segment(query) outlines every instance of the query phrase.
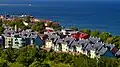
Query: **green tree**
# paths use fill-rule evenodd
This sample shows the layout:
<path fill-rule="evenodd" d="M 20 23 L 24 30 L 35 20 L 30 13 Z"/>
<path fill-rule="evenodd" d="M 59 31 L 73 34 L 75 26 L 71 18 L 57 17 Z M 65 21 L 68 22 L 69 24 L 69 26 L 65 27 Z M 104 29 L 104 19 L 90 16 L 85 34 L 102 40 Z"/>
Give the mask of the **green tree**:
<path fill-rule="evenodd" d="M 16 59 L 18 55 L 18 50 L 16 49 L 9 48 L 7 49 L 2 53 L 1 57 L 5 59 L 6 60 L 11 61 L 9 62 L 14 62 Z"/>
<path fill-rule="evenodd" d="M 72 26 L 72 27 L 69 28 L 76 31 L 78 31 L 78 28 L 76 26 Z"/>
<path fill-rule="evenodd" d="M 96 67 L 97 65 L 96 61 L 97 62 L 95 59 L 93 59 L 89 58 L 84 55 L 81 55 L 77 57 L 74 57 L 74 62 L 73 67 Z"/>
<path fill-rule="evenodd" d="M 0 20 L 0 34 L 2 34 L 4 30 L 3 26 L 2 28 L 3 23 L 1 19 Z"/>
<path fill-rule="evenodd" d="M 95 30 L 91 32 L 91 36 L 98 37 L 100 33 L 99 32 L 98 30 Z"/>
<path fill-rule="evenodd" d="M 58 23 L 52 23 L 51 27 L 56 31 L 59 30 L 63 29 L 62 28 Z"/>
<path fill-rule="evenodd" d="M 102 32 L 99 36 L 104 42 L 106 42 L 107 38 L 112 36 L 110 33 L 106 32 Z"/>
<path fill-rule="evenodd" d="M 41 54 L 38 49 L 34 47 L 28 46 L 27 47 L 21 48 L 20 51 L 19 55 L 16 60 L 18 62 L 26 66 L 28 66 L 32 63 L 34 62 L 32 61 L 38 61 L 42 62 L 43 61 L 45 56 L 43 54 L 42 56 L 42 52 Z"/>
<path fill-rule="evenodd" d="M 10 62 L 9 67 L 26 67 L 24 65 L 17 62 L 13 62 L 15 63 L 11 63 Z"/>
<path fill-rule="evenodd" d="M 0 57 L 0 67 L 8 67 L 8 61 L 7 61 Z"/>
<path fill-rule="evenodd" d="M 30 66 L 29 64 L 29 67 L 50 67 L 49 64 L 41 64 L 41 62 L 37 61 L 33 62 Z"/>
<path fill-rule="evenodd" d="M 32 28 L 33 30 L 38 32 L 43 33 L 45 30 L 45 26 L 43 22 L 35 22 L 37 23 L 33 25 Z"/>
<path fill-rule="evenodd" d="M 91 34 L 91 30 L 89 29 L 84 29 L 79 31 L 90 35 Z"/>

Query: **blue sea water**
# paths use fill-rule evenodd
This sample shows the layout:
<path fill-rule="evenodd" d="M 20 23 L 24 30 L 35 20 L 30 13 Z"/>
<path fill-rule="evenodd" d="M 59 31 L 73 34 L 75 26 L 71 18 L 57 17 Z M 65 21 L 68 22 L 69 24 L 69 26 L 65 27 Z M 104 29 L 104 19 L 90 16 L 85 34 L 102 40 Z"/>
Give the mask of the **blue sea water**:
<path fill-rule="evenodd" d="M 47 19 L 52 20 L 59 21 L 61 25 L 68 27 L 69 26 L 76 26 L 80 28 L 81 29 L 85 28 L 89 28 L 93 30 L 97 29 L 101 31 L 106 31 L 112 33 L 114 35 L 120 35 L 120 2 L 118 1 L 113 1 L 115 2 L 109 1 L 58 1 L 25 1 L 2 1 L 4 2 L 0 2 L 0 14 L 4 14 L 5 12 L 11 14 L 30 14 L 38 18 Z M 31 4 L 31 6 L 28 6 L 28 4 Z M 6 4 L 8 5 L 5 5 Z"/>

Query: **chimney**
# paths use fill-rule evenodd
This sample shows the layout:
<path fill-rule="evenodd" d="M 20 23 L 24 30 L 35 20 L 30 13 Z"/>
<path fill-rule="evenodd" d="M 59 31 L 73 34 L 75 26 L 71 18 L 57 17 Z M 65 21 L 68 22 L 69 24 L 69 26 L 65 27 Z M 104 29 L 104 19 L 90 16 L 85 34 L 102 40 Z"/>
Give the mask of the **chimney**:
<path fill-rule="evenodd" d="M 17 25 L 15 25 L 15 32 L 17 32 Z"/>

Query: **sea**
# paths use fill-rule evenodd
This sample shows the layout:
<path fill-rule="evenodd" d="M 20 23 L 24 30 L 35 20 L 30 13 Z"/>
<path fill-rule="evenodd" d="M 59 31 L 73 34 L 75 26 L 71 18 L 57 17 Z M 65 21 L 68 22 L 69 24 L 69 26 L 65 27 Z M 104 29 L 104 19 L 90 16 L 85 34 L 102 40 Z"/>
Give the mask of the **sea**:
<path fill-rule="evenodd" d="M 14 1 L 5 0 L 1 1 L 0 2 L 0 14 L 4 14 L 6 13 L 16 15 L 29 14 L 34 16 L 34 17 L 42 19 L 46 19 L 56 21 L 60 23 L 63 27 L 68 27 L 75 26 L 79 28 L 80 29 L 88 28 L 92 30 L 99 30 L 101 32 L 109 32 L 113 35 L 120 35 L 120 1 L 42 1 L 36 0 L 38 1 L 30 0 L 18 0 Z"/>

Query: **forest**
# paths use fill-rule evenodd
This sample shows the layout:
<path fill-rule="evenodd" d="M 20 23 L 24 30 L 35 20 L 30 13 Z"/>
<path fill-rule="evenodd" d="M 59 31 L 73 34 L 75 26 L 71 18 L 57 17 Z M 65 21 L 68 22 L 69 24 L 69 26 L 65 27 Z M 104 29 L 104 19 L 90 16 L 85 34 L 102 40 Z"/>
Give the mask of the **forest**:
<path fill-rule="evenodd" d="M 118 58 L 109 58 L 105 57 L 97 58 L 92 59 L 87 57 L 87 56 L 81 54 L 79 55 L 73 55 L 65 53 L 58 53 L 54 52 L 50 51 L 52 52 L 47 52 L 43 50 L 37 49 L 36 47 L 32 46 L 27 46 L 19 49 L 15 49 L 11 48 L 5 49 L 4 50 L 0 49 L 0 67 L 120 67 L 120 59 Z"/>

